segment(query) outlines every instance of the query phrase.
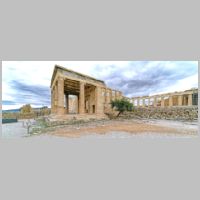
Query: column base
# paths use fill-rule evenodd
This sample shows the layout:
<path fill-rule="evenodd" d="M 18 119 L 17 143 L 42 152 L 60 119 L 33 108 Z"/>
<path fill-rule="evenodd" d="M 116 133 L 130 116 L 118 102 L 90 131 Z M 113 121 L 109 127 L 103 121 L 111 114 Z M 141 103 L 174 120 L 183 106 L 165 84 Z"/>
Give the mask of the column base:
<path fill-rule="evenodd" d="M 66 112 L 67 111 L 63 108 L 59 108 L 58 106 L 56 114 L 57 113 L 59 115 L 64 115 Z"/>

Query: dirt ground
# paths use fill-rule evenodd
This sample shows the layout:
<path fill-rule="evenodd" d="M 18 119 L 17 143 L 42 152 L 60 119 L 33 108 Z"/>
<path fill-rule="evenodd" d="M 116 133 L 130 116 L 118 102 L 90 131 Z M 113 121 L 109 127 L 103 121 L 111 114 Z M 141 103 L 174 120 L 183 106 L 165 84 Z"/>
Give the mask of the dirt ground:
<path fill-rule="evenodd" d="M 100 135 L 103 136 L 112 133 L 119 134 L 125 133 L 129 135 L 140 135 L 142 134 L 149 135 L 153 134 L 173 136 L 197 136 L 198 132 L 198 126 L 196 121 L 196 123 L 188 122 L 170 121 L 166 120 L 137 120 L 133 119 L 135 120 L 113 120 L 102 122 L 92 122 L 88 124 L 84 124 L 77 126 L 78 125 L 75 126 L 61 127 L 47 133 L 49 135 L 54 136 L 74 138 L 78 138 L 84 136 Z"/>
<path fill-rule="evenodd" d="M 184 121 L 162 120 L 156 120 L 132 119 L 126 120 L 128 119 L 120 119 L 116 120 L 92 121 L 91 122 L 78 124 L 60 126 L 48 129 L 47 129 L 45 133 L 38 134 L 33 136 L 37 138 L 40 137 L 58 137 L 77 138 L 84 137 L 112 138 L 125 138 L 134 136 L 141 137 L 145 136 L 162 137 L 194 137 L 198 136 L 198 125 L 197 121 L 195 122 Z M 17 122 L 19 123 L 5 124 L 2 125 L 2 138 L 10 138 L 27 137 L 31 135 L 27 134 L 27 129 L 22 126 L 22 121 Z"/>

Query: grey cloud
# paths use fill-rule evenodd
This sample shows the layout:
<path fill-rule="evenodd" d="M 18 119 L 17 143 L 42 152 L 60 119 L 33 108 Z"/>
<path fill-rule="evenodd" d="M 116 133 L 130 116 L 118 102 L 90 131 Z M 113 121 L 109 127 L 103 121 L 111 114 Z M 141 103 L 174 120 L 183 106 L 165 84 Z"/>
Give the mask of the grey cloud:
<path fill-rule="evenodd" d="M 12 97 L 16 103 L 28 104 L 27 103 L 33 104 L 37 106 L 44 105 L 50 105 L 50 88 L 46 86 L 37 85 L 29 85 L 20 81 L 18 81 L 14 80 L 10 82 L 10 86 L 16 91 L 16 95 Z"/>
<path fill-rule="evenodd" d="M 116 66 L 110 65 L 112 66 L 107 66 L 108 73 L 103 75 L 101 66 L 97 65 L 94 70 L 94 71 L 98 72 L 98 78 L 104 80 L 109 87 L 117 89 L 122 91 L 124 95 L 130 96 L 137 96 L 148 95 L 153 92 L 162 92 L 168 87 L 174 85 L 177 81 L 185 78 L 194 74 L 198 72 L 198 67 L 196 68 L 184 62 L 177 62 L 175 67 L 171 68 L 167 66 L 166 62 L 160 62 L 159 64 L 155 64 L 155 66 L 148 67 L 149 61 L 145 61 L 143 62 L 131 62 L 123 69 L 128 73 L 133 71 L 137 74 L 130 78 L 125 77 L 120 69 Z"/>

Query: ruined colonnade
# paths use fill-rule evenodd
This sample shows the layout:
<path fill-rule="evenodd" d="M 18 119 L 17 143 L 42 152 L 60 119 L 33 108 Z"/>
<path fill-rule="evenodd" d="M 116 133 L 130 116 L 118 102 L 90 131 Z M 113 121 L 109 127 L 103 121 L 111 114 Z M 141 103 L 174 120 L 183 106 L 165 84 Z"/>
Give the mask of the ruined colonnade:
<path fill-rule="evenodd" d="M 149 96 L 137 97 L 131 98 L 131 100 L 134 106 L 139 107 L 163 107 L 182 106 L 190 106 L 197 105 L 198 97 L 198 90 L 196 89 L 194 90 L 189 90 L 182 92 L 178 92 L 165 94 L 159 95 Z"/>

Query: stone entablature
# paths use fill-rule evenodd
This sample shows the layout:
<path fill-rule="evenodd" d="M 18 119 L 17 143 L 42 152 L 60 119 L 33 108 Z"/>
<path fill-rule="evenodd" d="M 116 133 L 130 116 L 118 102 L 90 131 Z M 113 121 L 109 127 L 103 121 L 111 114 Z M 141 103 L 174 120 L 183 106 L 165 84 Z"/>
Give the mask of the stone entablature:
<path fill-rule="evenodd" d="M 194 88 L 190 90 L 181 91 L 181 92 L 168 93 L 156 95 L 148 96 L 135 97 L 131 98 L 132 102 L 133 102 L 134 106 L 139 106 L 146 107 L 151 106 L 155 107 L 159 106 L 163 107 L 180 106 L 190 106 L 197 105 L 198 103 L 198 89 Z"/>
<path fill-rule="evenodd" d="M 69 99 L 69 95 L 73 95 L 77 96 L 77 101 L 78 113 L 81 114 L 87 113 L 92 114 L 102 114 L 106 113 L 109 108 L 110 110 L 110 104 L 111 100 L 118 99 L 122 98 L 122 92 L 108 88 L 104 82 L 104 81 L 96 79 L 92 77 L 76 72 L 67 69 L 60 66 L 56 65 L 54 69 L 53 75 L 51 81 L 51 107 L 52 113 L 58 114 L 62 114 L 71 113 L 69 108 L 70 104 Z"/>
<path fill-rule="evenodd" d="M 92 77 L 85 75 L 82 74 L 68 69 L 64 68 L 60 66 L 56 65 L 54 69 L 53 75 L 51 81 L 51 89 L 54 85 L 55 84 L 55 80 L 59 79 L 58 78 L 58 77 L 62 77 L 64 78 L 69 77 L 74 80 L 92 84 L 101 86 L 105 87 L 106 86 L 104 82 L 104 81 L 96 79 Z"/>

